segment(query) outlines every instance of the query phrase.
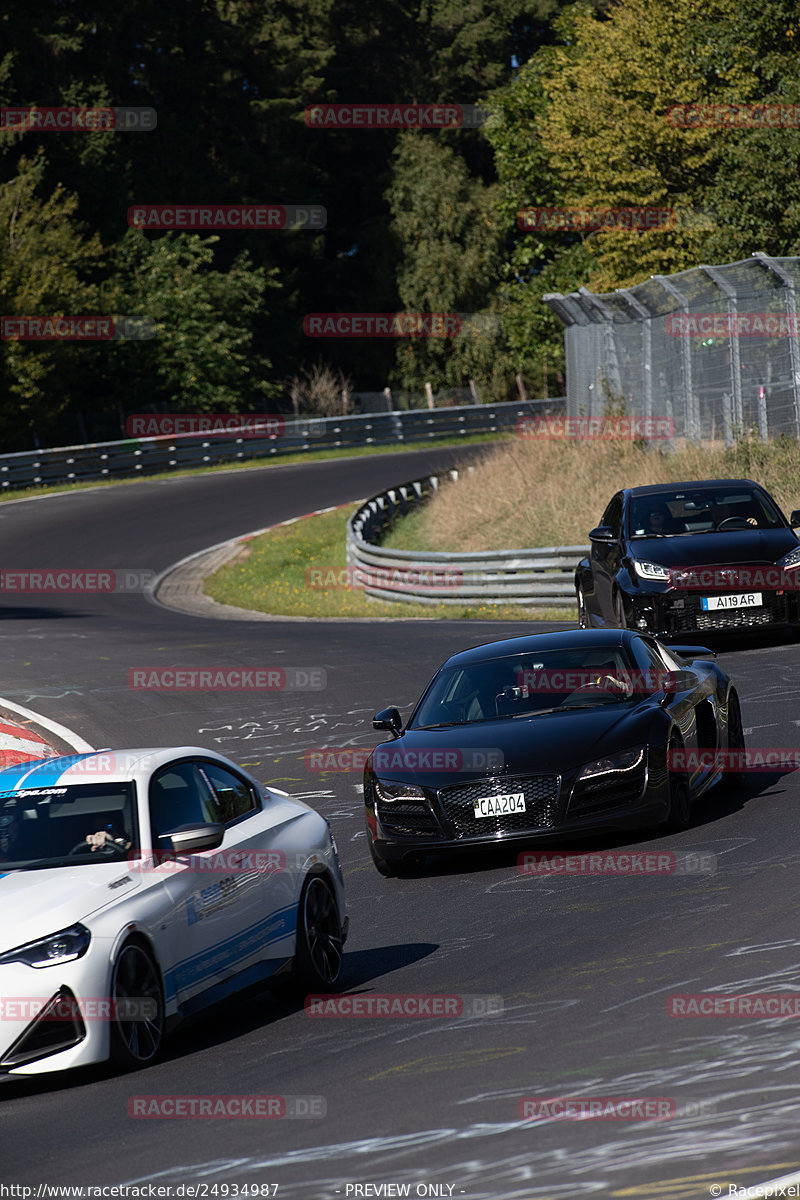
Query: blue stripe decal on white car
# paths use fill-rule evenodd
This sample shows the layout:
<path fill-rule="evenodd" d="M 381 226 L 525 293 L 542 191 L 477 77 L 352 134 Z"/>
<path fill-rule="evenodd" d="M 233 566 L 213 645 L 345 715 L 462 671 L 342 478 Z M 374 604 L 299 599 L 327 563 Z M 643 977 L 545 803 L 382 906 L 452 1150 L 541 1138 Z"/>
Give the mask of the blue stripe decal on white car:
<path fill-rule="evenodd" d="M 218 943 L 210 948 L 180 962 L 164 975 L 165 992 L 170 996 L 176 993 L 177 989 L 184 989 L 210 976 L 221 969 L 227 969 L 242 959 L 248 957 L 258 948 L 283 939 L 295 931 L 296 925 L 297 904 L 293 904 L 272 914 L 237 934 Z"/>
<path fill-rule="evenodd" d="M 19 768 L 9 768 L 0 772 L 0 792 L 17 790 L 23 787 L 29 788 L 56 785 L 67 770 L 83 759 L 91 757 L 88 753 L 79 755 L 58 757 L 21 764 Z"/>

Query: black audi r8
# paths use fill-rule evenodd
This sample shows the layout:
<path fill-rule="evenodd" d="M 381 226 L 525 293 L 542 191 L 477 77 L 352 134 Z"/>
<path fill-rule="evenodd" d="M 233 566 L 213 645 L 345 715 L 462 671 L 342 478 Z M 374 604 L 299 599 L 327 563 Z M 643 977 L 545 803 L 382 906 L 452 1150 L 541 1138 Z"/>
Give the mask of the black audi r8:
<path fill-rule="evenodd" d="M 792 511 L 789 522 L 767 491 L 749 479 L 729 479 L 664 484 L 623 489 L 610 500 L 599 526 L 590 531 L 591 553 L 576 566 L 575 585 L 580 627 L 629 627 L 666 637 L 780 626 L 800 627 L 800 541 L 793 530 L 800 525 L 800 511 Z"/>
<path fill-rule="evenodd" d="M 723 777 L 722 767 L 742 759 L 703 751 L 745 750 L 739 699 L 730 680 L 705 647 L 665 647 L 653 637 L 628 630 L 572 630 L 496 641 L 458 653 L 444 662 L 419 699 L 405 728 L 395 707 L 377 713 L 372 726 L 393 736 L 373 749 L 364 770 L 367 839 L 374 864 L 383 875 L 397 874 L 410 858 L 416 867 L 430 853 L 583 834 L 596 830 L 628 829 L 661 824 L 680 830 L 690 824 L 692 803 Z M 739 782 L 733 770 L 725 778 Z"/>

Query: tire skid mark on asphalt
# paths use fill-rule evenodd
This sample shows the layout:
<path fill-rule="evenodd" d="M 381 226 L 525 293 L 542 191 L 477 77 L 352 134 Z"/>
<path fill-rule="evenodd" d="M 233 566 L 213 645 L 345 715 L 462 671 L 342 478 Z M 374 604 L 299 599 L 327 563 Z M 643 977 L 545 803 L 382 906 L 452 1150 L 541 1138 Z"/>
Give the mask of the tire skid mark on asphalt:
<path fill-rule="evenodd" d="M 371 727 L 373 708 L 363 708 L 330 712 L 314 710 L 310 712 L 301 705 L 287 708 L 284 703 L 280 713 L 265 712 L 256 720 L 251 709 L 245 718 L 236 718 L 223 724 L 198 727 L 198 735 L 211 735 L 213 742 L 231 756 L 240 743 L 246 753 L 274 754 L 281 759 L 311 750 L 325 749 L 319 741 L 327 742 L 331 749 L 350 748 L 369 751 L 373 745 L 364 745 L 363 739 L 366 733 L 374 744 L 375 734 Z M 346 730 L 344 734 L 336 736 L 337 729 Z M 315 734 L 324 734 L 323 738 L 311 736 Z"/>
<path fill-rule="evenodd" d="M 800 939 L 785 939 L 777 942 L 749 945 L 743 946 L 734 951 L 729 951 L 726 957 L 733 957 L 748 954 L 770 953 L 777 950 L 788 949 L 800 946 Z"/>
<path fill-rule="evenodd" d="M 525 1053 L 530 1047 L 513 1046 L 511 1047 L 483 1047 L 479 1049 L 464 1049 L 427 1056 L 394 1066 L 367 1077 L 369 1083 L 389 1077 L 428 1074 L 461 1069 L 479 1067 L 486 1063 Z"/>
<path fill-rule="evenodd" d="M 736 1174 L 763 1179 L 767 1174 L 796 1167 L 794 1161 L 748 1166 L 732 1173 L 729 1158 L 751 1163 L 762 1154 L 762 1106 L 758 1106 L 752 1124 L 736 1122 L 724 1128 L 711 1128 L 695 1119 L 671 1121 L 665 1137 L 646 1128 L 648 1121 L 631 1126 L 628 1139 L 607 1140 L 602 1129 L 584 1129 L 594 1122 L 580 1122 L 586 1134 L 595 1133 L 600 1144 L 583 1146 L 552 1144 L 560 1122 L 484 1122 L 460 1128 L 449 1127 L 316 1146 L 238 1158 L 188 1164 L 125 1181 L 130 1186 L 156 1182 L 184 1182 L 195 1179 L 230 1183 L 280 1171 L 280 1194 L 283 1200 L 336 1200 L 353 1181 L 389 1180 L 396 1184 L 438 1181 L 455 1184 L 453 1195 L 466 1192 L 471 1200 L 534 1200 L 580 1200 L 587 1197 L 657 1196 L 661 1200 L 697 1200 L 698 1191 L 645 1191 L 649 1187 L 661 1189 L 666 1180 L 632 1187 L 620 1180 L 616 1191 L 613 1176 L 638 1169 L 642 1172 L 718 1155 L 722 1163 L 718 1172 L 678 1177 L 678 1189 L 684 1180 L 727 1180 Z M 531 1126 L 531 1144 L 523 1152 L 505 1153 L 489 1139 L 513 1137 L 524 1123 Z M 426 1150 L 438 1151 L 435 1167 L 425 1168 Z M 314 1178 L 314 1165 L 325 1164 L 329 1170 Z M 569 1183 L 562 1183 L 566 1161 L 572 1173 Z M 418 1164 L 411 1169 L 405 1164 L 412 1153 Z M 460 1151 L 459 1142 L 470 1144 Z"/>

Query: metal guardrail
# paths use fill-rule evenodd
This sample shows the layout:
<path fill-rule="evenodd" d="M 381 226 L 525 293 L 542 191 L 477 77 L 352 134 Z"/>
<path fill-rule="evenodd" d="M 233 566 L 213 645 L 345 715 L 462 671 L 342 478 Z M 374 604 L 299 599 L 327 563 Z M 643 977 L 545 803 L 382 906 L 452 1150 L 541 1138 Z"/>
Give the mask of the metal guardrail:
<path fill-rule="evenodd" d="M 473 600 L 488 605 L 503 605 L 572 607 L 575 603 L 574 572 L 578 558 L 590 551 L 588 545 L 504 550 L 493 552 L 419 552 L 385 548 L 377 544 L 397 520 L 425 503 L 436 492 L 442 479 L 458 480 L 460 471 L 453 469 L 442 475 L 432 475 L 391 488 L 365 502 L 349 519 L 347 529 L 347 562 L 360 586 L 371 597 L 386 600 L 463 606 Z"/>
<path fill-rule="evenodd" d="M 565 398 L 547 400 L 364 414 L 343 417 L 287 419 L 282 433 L 269 437 L 191 434 L 113 441 L 0 455 L 0 491 L 49 484 L 141 476 L 208 465 L 242 462 L 328 448 L 342 448 L 424 441 L 480 433 L 499 433 L 513 429 L 521 418 L 541 413 L 544 408 L 561 414 L 565 407 Z"/>

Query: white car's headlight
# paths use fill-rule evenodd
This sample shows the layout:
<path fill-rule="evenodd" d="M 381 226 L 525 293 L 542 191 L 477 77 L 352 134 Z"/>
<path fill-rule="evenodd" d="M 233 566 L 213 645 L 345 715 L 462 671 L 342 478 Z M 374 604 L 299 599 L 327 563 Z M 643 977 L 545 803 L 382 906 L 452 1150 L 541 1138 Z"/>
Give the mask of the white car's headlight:
<path fill-rule="evenodd" d="M 792 568 L 800 566 L 800 547 L 797 547 L 782 558 L 778 560 L 776 565 L 782 568 Z"/>
<path fill-rule="evenodd" d="M 579 780 L 589 779 L 618 772 L 631 771 L 635 770 L 641 765 L 644 755 L 644 747 L 618 753 L 598 760 L 583 767 L 578 776 Z"/>
<path fill-rule="evenodd" d="M 375 786 L 378 798 L 385 802 L 395 802 L 407 799 L 425 799 L 425 793 L 419 786 L 381 779 L 376 777 Z"/>
<path fill-rule="evenodd" d="M 664 582 L 669 582 L 670 578 L 670 569 L 661 565 L 646 561 L 638 560 L 633 560 L 633 566 L 637 575 L 641 578 L 646 580 Z"/>
<path fill-rule="evenodd" d="M 19 963 L 38 968 L 61 964 L 80 958 L 87 952 L 91 938 L 89 930 L 79 923 L 69 928 L 32 942 L 27 943 L 0 955 L 0 965 Z"/>

